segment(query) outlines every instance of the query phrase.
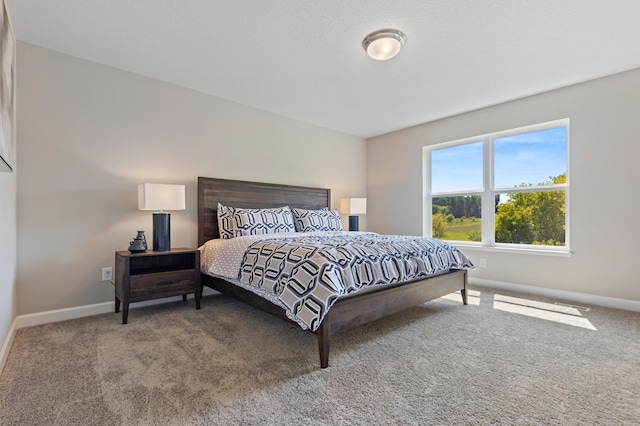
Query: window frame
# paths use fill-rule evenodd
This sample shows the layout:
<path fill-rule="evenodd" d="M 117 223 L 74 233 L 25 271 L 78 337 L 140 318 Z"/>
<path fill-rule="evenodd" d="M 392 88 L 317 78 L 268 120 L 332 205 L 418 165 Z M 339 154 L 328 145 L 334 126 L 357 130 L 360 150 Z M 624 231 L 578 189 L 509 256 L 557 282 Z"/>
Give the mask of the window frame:
<path fill-rule="evenodd" d="M 429 145 L 423 147 L 423 236 L 432 237 L 432 205 L 431 201 L 433 197 L 446 197 L 472 195 L 481 195 L 481 235 L 481 242 L 449 240 L 456 245 L 479 249 L 517 251 L 540 253 L 570 254 L 570 118 L 555 120 L 451 141 Z M 561 184 L 503 188 L 494 188 L 494 141 L 501 138 L 519 135 L 559 127 L 566 127 L 566 184 Z M 495 241 L 495 196 L 503 193 L 554 191 L 565 191 L 565 246 L 555 246 L 527 244 L 501 243 Z M 440 149 L 469 144 L 482 141 L 483 147 L 483 188 L 479 190 L 440 192 L 431 193 L 432 182 L 431 177 L 432 152 Z"/>

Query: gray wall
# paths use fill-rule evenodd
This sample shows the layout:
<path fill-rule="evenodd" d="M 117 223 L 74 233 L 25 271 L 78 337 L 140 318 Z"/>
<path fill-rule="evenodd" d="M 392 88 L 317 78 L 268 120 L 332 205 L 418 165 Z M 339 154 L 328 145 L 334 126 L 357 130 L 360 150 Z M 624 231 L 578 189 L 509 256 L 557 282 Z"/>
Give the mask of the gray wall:
<path fill-rule="evenodd" d="M 635 271 L 637 252 L 634 248 L 640 235 L 640 223 L 637 212 L 638 176 L 638 159 L 640 155 L 640 68 L 631 71 L 395 132 L 367 140 L 367 221 L 369 230 L 383 233 L 422 234 L 422 147 L 463 138 L 567 117 L 571 118 L 570 139 L 570 230 L 572 257 L 559 257 L 469 249 L 464 249 L 477 264 L 480 258 L 487 259 L 487 268 L 477 269 L 471 273 L 471 278 L 631 300 L 640 301 L 640 284 Z"/>
<path fill-rule="evenodd" d="M 172 246 L 194 246 L 197 242 L 196 182 L 198 176 L 204 176 L 331 188 L 334 208 L 342 197 L 366 195 L 365 167 L 366 147 L 363 139 L 318 127 L 155 80 L 97 64 L 20 42 L 18 46 L 18 103 L 20 146 L 18 181 L 18 315 L 113 301 L 113 286 L 100 280 L 100 267 L 113 265 L 114 251 L 125 250 L 138 229 L 151 234 L 151 212 L 137 210 L 137 184 L 143 182 L 183 184 L 187 185 L 187 210 L 172 213 Z"/>
<path fill-rule="evenodd" d="M 17 252 L 16 233 L 17 229 L 16 220 L 16 183 L 17 171 L 10 173 L 0 172 L 0 348 L 5 342 L 16 314 L 16 260 Z M 0 359 L 0 372 L 3 365 Z"/>

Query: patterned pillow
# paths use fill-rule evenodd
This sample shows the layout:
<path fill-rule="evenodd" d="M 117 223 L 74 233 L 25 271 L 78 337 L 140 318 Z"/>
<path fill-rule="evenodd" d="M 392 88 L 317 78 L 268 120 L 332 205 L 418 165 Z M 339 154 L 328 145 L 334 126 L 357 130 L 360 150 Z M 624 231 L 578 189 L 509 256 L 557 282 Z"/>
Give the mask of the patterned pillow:
<path fill-rule="evenodd" d="M 292 211 L 294 216 L 294 220 L 296 231 L 300 232 L 323 231 L 342 231 L 343 228 L 340 215 L 337 209 L 331 210 L 326 209 L 318 210 L 310 210 L 294 208 Z"/>
<path fill-rule="evenodd" d="M 233 216 L 235 208 L 227 206 L 224 206 L 218 203 L 217 208 L 218 221 L 219 231 L 219 235 L 221 239 L 232 239 L 235 235 Z"/>
<path fill-rule="evenodd" d="M 289 232 L 295 232 L 292 213 L 288 206 L 269 209 L 252 209 L 236 208 L 233 217 L 234 221 L 235 237 L 246 235 L 256 235 Z"/>

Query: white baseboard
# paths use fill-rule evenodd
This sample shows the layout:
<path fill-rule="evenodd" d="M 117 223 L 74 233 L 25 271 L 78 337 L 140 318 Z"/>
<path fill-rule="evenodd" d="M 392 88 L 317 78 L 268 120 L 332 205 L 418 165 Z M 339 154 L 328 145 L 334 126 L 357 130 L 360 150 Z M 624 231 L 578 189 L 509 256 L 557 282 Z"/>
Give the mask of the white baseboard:
<path fill-rule="evenodd" d="M 115 302 L 106 302 L 102 303 L 42 312 L 33 314 L 21 315 L 16 318 L 17 329 L 79 318 L 107 313 L 115 312 Z M 140 302 L 132 303 L 129 309 L 132 309 L 159 304 L 180 301 L 182 300 L 182 296 L 170 297 Z M 203 297 L 212 294 L 218 293 L 205 287 L 203 290 Z M 193 298 L 193 295 L 188 295 L 188 298 Z"/>
<path fill-rule="evenodd" d="M 469 284 L 484 287 L 503 290 L 508 290 L 516 292 L 546 297 L 584 304 L 609 308 L 640 312 L 640 301 L 621 299 L 582 293 L 519 284 L 474 278 L 469 278 Z"/>
<path fill-rule="evenodd" d="M 114 312 L 115 308 L 114 302 L 106 302 L 95 304 L 42 312 L 31 314 L 21 315 L 16 318 L 18 329 L 50 323 L 74 319 L 106 313 L 110 312 Z M 132 309 L 135 305 L 131 305 Z"/>
<path fill-rule="evenodd" d="M 4 367 L 16 333 L 17 327 L 17 322 L 15 318 L 12 324 L 0 350 L 0 375 L 2 372 Z"/>

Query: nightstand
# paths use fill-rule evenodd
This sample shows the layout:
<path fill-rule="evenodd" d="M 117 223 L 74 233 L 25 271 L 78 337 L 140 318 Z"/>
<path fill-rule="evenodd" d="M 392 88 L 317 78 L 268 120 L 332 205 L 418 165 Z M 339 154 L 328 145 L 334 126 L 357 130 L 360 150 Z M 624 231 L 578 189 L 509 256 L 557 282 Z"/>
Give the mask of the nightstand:
<path fill-rule="evenodd" d="M 131 253 L 127 251 L 116 251 L 115 256 L 115 313 L 119 312 L 122 302 L 122 323 L 127 324 L 129 304 L 137 302 L 160 298 L 182 295 L 185 302 L 187 294 L 194 293 L 195 297 L 196 309 L 200 309 L 201 294 L 197 291 L 200 279 L 200 250 L 189 248 L 175 248 L 168 251 L 157 251 L 149 250 L 143 253 Z"/>

